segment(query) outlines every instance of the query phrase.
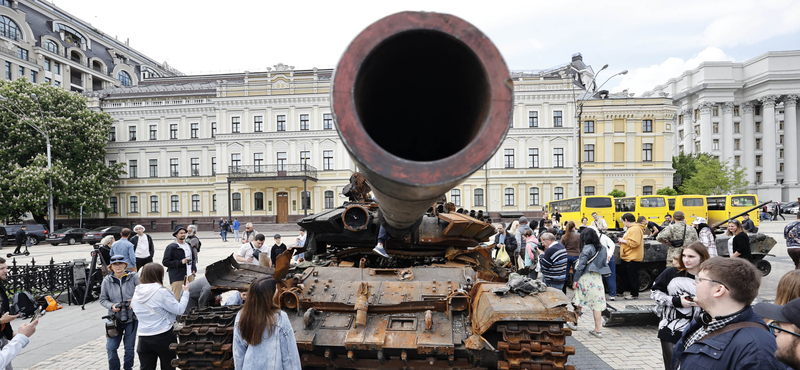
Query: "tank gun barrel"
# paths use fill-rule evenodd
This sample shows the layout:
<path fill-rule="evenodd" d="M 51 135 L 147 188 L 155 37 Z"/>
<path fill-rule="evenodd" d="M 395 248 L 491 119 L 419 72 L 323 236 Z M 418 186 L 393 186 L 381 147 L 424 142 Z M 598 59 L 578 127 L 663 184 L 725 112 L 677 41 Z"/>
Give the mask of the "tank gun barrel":
<path fill-rule="evenodd" d="M 331 92 L 332 106 L 341 139 L 358 168 L 366 177 L 380 206 L 388 231 L 395 236 L 412 232 L 421 216 L 444 194 L 465 180 L 487 162 L 500 147 L 508 130 L 512 114 L 513 85 L 507 66 L 494 44 L 472 24 L 452 15 L 423 12 L 403 12 L 388 16 L 367 27 L 348 46 L 336 67 Z"/>

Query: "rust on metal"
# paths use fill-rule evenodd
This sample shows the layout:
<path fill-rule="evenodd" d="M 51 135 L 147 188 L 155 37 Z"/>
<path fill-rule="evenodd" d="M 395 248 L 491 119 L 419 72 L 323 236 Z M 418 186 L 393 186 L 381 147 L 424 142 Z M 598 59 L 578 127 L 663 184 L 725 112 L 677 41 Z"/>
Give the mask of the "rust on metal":
<path fill-rule="evenodd" d="M 432 310 L 426 310 L 425 315 L 425 330 L 431 330 L 433 326 Z"/>
<path fill-rule="evenodd" d="M 369 215 L 369 209 L 363 205 L 359 204 L 353 204 L 348 206 L 342 214 L 342 220 L 345 228 L 353 232 L 357 232 L 366 229 L 369 225 L 370 218 Z"/>
<path fill-rule="evenodd" d="M 362 327 L 366 325 L 367 317 L 368 304 L 368 300 L 370 296 L 371 286 L 365 282 L 360 285 L 358 293 L 358 298 L 354 306 L 354 310 L 356 311 L 356 316 L 355 327 Z"/>
<path fill-rule="evenodd" d="M 472 297 L 473 331 L 477 333 L 482 334 L 489 330 L 498 322 L 513 321 L 520 321 L 573 322 L 577 321 L 576 314 L 568 309 L 569 301 L 563 293 L 552 288 L 548 288 L 548 291 L 525 297 L 514 294 L 508 294 L 500 296 L 492 292 L 493 288 L 500 287 L 504 284 L 479 282 L 471 289 L 470 296 Z"/>

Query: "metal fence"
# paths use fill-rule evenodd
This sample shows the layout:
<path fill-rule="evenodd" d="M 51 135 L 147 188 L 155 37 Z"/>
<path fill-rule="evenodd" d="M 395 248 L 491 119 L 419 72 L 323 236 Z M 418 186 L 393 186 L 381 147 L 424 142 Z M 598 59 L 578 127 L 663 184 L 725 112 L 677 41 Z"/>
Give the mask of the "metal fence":
<path fill-rule="evenodd" d="M 15 293 L 21 291 L 28 291 L 36 298 L 51 294 L 55 299 L 63 293 L 69 293 L 74 283 L 73 266 L 72 262 L 55 263 L 52 257 L 48 264 L 41 265 L 37 265 L 35 259 L 31 258 L 31 263 L 24 265 L 18 265 L 14 258 L 8 266 L 9 270 L 4 286 L 7 296 L 11 297 Z"/>

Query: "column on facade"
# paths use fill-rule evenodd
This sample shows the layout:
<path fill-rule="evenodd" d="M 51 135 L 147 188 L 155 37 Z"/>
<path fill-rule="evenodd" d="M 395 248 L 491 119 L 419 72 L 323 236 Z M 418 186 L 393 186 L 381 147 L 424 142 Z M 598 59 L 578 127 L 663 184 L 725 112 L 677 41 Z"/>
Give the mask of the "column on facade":
<path fill-rule="evenodd" d="M 188 147 L 181 147 L 179 162 L 179 171 L 178 169 L 179 176 L 191 176 L 191 171 L 189 163 L 188 154 Z"/>
<path fill-rule="evenodd" d="M 741 107 L 744 118 L 741 126 L 742 130 L 741 148 L 743 152 L 743 164 L 745 168 L 745 179 L 753 186 L 755 186 L 755 139 L 754 116 L 754 103 L 749 101 L 742 103 Z"/>
<path fill-rule="evenodd" d="M 310 126 L 311 130 L 321 130 L 322 126 L 319 107 L 318 105 L 313 105 L 312 110 Z"/>
<path fill-rule="evenodd" d="M 211 131 L 210 124 L 208 121 L 208 115 L 204 113 L 201 117 L 199 135 L 202 138 L 210 138 L 211 136 Z"/>
<path fill-rule="evenodd" d="M 179 123 L 178 136 L 179 139 L 186 139 L 190 138 L 189 127 L 187 122 L 186 115 L 181 115 Z"/>
<path fill-rule="evenodd" d="M 208 146 L 203 146 L 201 151 L 200 166 L 200 176 L 211 176 L 211 157 L 208 153 Z"/>
<path fill-rule="evenodd" d="M 322 153 L 320 149 L 320 139 L 316 139 L 312 141 L 311 158 L 311 166 L 315 167 L 318 171 L 322 169 Z"/>
<path fill-rule="evenodd" d="M 763 151 L 762 156 L 762 179 L 764 184 L 769 185 L 773 185 L 777 183 L 777 139 L 776 141 L 777 130 L 775 118 L 775 105 L 778 95 L 768 95 L 759 99 L 762 103 L 762 133 L 763 131 L 762 147 Z"/>
<path fill-rule="evenodd" d="M 733 132 L 734 134 L 733 121 L 733 116 L 734 102 L 725 102 L 723 106 L 722 135 L 723 140 L 722 147 L 722 161 L 729 161 L 733 164 L 734 143 Z"/>
<path fill-rule="evenodd" d="M 791 185 L 798 184 L 798 151 L 796 138 L 798 134 L 797 107 L 797 101 L 800 97 L 797 95 L 788 95 L 784 101 L 784 133 L 785 137 L 784 142 L 784 184 Z"/>
<path fill-rule="evenodd" d="M 539 117 L 539 127 L 552 127 L 551 121 L 550 114 L 550 107 L 549 103 L 545 102 L 542 103 L 541 111 Z"/>
<path fill-rule="evenodd" d="M 249 108 L 245 107 L 242 114 L 241 121 L 241 132 L 244 133 L 248 133 L 253 132 L 253 124 Z"/>
<path fill-rule="evenodd" d="M 161 177 L 169 177 L 168 170 L 169 172 L 167 154 L 166 148 L 161 148 L 160 151 L 160 157 L 158 163 L 158 176 Z"/>
<path fill-rule="evenodd" d="M 221 134 L 230 133 L 230 125 L 227 121 L 227 110 L 224 108 L 220 108 L 217 112 L 217 133 Z"/>
<path fill-rule="evenodd" d="M 243 145 L 242 152 L 242 164 L 245 165 L 253 165 L 254 163 L 254 158 L 251 152 L 251 142 L 249 141 L 245 141 Z"/>
<path fill-rule="evenodd" d="M 692 111 L 691 107 L 686 107 L 688 108 L 682 111 L 683 119 L 683 129 L 684 135 L 683 139 L 684 153 L 689 154 L 694 151 L 693 138 L 694 140 L 694 132 Z"/>
<path fill-rule="evenodd" d="M 142 149 L 139 149 L 139 156 L 138 160 L 139 166 L 139 172 L 138 176 L 141 177 L 148 177 L 150 176 L 149 171 L 149 164 L 146 158 L 146 153 L 144 148 L 140 148 Z"/>
<path fill-rule="evenodd" d="M 704 102 L 699 105 L 700 113 L 700 151 L 706 153 L 712 153 L 712 133 L 711 110 L 715 103 L 711 102 Z"/>
<path fill-rule="evenodd" d="M 265 127 L 264 131 L 267 132 L 275 132 L 276 130 L 276 126 L 272 107 L 268 107 L 266 110 L 264 120 Z"/>
<path fill-rule="evenodd" d="M 204 189 L 201 193 L 201 206 L 202 214 L 204 217 L 208 217 L 212 214 L 210 214 L 211 210 L 211 196 L 209 191 Z"/>
<path fill-rule="evenodd" d="M 296 116 L 296 107 L 294 106 L 290 106 L 286 119 L 286 130 L 289 131 L 294 131 L 299 130 L 299 126 L 297 117 Z"/>
<path fill-rule="evenodd" d="M 517 193 L 518 196 L 517 201 L 517 210 L 521 211 L 525 211 L 527 208 L 527 185 L 524 181 L 519 183 L 518 182 Z"/>

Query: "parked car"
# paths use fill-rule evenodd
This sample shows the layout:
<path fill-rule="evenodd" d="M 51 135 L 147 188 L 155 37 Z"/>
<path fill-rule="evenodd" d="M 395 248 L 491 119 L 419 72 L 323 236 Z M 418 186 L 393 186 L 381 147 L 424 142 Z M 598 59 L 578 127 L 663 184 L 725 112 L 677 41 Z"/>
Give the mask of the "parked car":
<path fill-rule="evenodd" d="M 0 246 L 4 245 L 6 242 L 7 236 L 5 227 L 0 227 Z"/>
<path fill-rule="evenodd" d="M 86 232 L 83 237 L 82 242 L 92 244 L 99 243 L 105 236 L 110 235 L 114 236 L 115 240 L 119 240 L 121 237 L 120 233 L 123 227 L 119 226 L 102 226 Z"/>
<path fill-rule="evenodd" d="M 791 212 L 791 209 L 797 209 L 798 205 L 797 201 L 793 202 L 787 202 L 781 203 L 781 212 L 785 214 L 794 213 L 796 214 L 798 212 Z"/>
<path fill-rule="evenodd" d="M 35 245 L 46 240 L 48 232 L 46 225 L 36 224 L 25 224 L 26 228 L 26 233 L 31 241 L 31 245 Z M 7 235 L 7 244 L 16 244 L 15 235 L 22 225 L 9 225 L 4 227 Z"/>
<path fill-rule="evenodd" d="M 794 205 L 796 206 L 787 209 L 789 214 L 798 214 L 796 213 L 800 212 L 800 207 L 798 205 Z"/>
<path fill-rule="evenodd" d="M 81 228 L 66 228 L 57 230 L 50 234 L 46 240 L 46 242 L 54 246 L 60 243 L 66 243 L 70 245 L 74 245 L 78 242 L 83 243 L 83 238 L 84 234 L 92 230 Z"/>

